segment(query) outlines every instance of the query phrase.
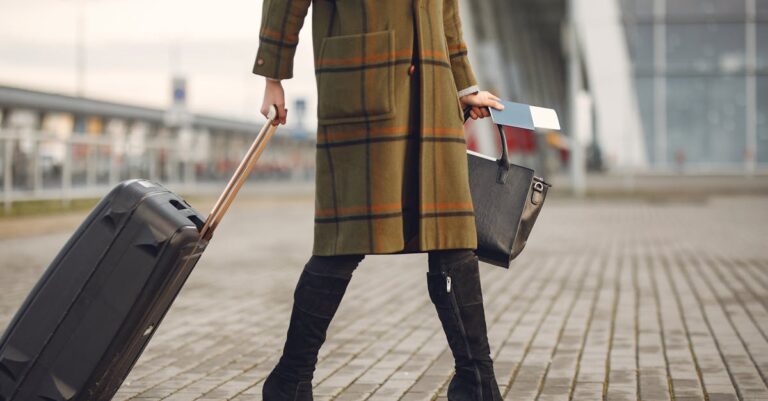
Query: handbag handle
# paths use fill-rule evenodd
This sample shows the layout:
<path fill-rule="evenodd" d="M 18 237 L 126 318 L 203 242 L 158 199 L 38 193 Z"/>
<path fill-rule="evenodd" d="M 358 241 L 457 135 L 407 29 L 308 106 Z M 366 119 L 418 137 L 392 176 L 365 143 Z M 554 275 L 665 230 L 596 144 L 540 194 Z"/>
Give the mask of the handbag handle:
<path fill-rule="evenodd" d="M 503 128 L 501 124 L 497 124 L 497 128 L 501 142 L 502 148 L 500 157 L 497 161 L 501 168 L 507 171 L 510 169 L 511 162 L 510 162 L 508 154 L 506 137 L 504 133 Z M 467 107 L 463 109 L 464 119 L 465 125 L 470 117 L 471 107 Z M 498 179 L 501 183 L 505 178 L 505 173 L 502 177 L 502 171 L 501 171 Z"/>
<path fill-rule="evenodd" d="M 508 156 L 506 137 L 503 131 L 502 125 L 497 124 L 497 128 L 500 136 L 502 147 L 502 156 L 496 161 L 500 166 L 497 181 L 498 182 L 503 184 L 506 177 L 506 173 L 511 167 L 511 163 Z M 533 189 L 537 192 L 542 193 L 544 190 L 544 186 L 548 188 L 552 186 L 541 178 L 534 176 L 534 180 Z M 464 117 L 464 123 L 466 123 L 470 117 L 471 106 L 463 109 Z"/>

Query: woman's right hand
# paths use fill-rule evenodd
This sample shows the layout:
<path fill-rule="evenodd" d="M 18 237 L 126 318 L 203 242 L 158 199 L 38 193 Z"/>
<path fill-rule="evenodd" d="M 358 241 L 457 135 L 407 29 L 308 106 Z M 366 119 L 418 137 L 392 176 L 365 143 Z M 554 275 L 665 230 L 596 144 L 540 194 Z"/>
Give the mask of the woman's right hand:
<path fill-rule="evenodd" d="M 263 103 L 261 107 L 261 112 L 266 118 L 271 108 L 274 104 L 277 108 L 278 113 L 277 118 L 273 121 L 273 125 L 286 124 L 287 116 L 287 110 L 285 107 L 285 99 L 284 90 L 280 81 L 266 79 L 266 85 Z"/>

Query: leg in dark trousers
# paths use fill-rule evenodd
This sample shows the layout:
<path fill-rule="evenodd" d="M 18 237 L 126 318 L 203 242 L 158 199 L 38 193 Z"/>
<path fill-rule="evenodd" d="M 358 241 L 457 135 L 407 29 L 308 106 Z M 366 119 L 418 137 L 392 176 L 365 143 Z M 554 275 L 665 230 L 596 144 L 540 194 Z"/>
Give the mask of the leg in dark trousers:
<path fill-rule="evenodd" d="M 317 256 L 313 255 L 304 267 L 294 291 L 294 300 L 286 340 L 280 360 L 265 381 L 262 392 L 264 401 L 312 401 L 312 380 L 319 350 L 326 339 L 326 333 L 342 299 L 354 271 L 365 255 Z"/>
<path fill-rule="evenodd" d="M 455 373 L 449 385 L 447 394 L 449 401 L 502 401 L 501 395 L 495 378 L 488 340 L 479 272 L 479 260 L 472 249 L 430 250 L 428 257 L 429 270 L 427 274 L 428 289 L 430 297 L 435 306 L 455 361 Z"/>

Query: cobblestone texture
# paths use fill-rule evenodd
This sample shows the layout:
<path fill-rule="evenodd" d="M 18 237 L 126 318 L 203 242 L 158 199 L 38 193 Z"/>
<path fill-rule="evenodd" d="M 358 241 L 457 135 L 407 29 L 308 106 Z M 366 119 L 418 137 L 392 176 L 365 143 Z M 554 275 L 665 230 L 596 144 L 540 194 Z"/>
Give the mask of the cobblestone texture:
<path fill-rule="evenodd" d="M 627 201 L 551 201 L 545 209 L 528 247 L 509 271 L 483 264 L 481 268 L 490 340 L 497 374 L 505 400 L 768 400 L 768 203 L 765 197 L 736 197 L 689 203 L 646 203 Z M 278 358 L 285 337 L 294 286 L 312 246 L 312 200 L 284 202 L 237 202 L 148 348 L 115 398 L 119 400 L 260 400 L 261 383 Z M 315 400 L 446 400 L 446 387 L 452 373 L 452 358 L 426 290 L 426 254 L 367 257 L 358 268 L 322 349 L 314 383 Z M 0 328 L 6 324 L 44 268 L 67 239 L 68 231 L 0 241 Z"/>

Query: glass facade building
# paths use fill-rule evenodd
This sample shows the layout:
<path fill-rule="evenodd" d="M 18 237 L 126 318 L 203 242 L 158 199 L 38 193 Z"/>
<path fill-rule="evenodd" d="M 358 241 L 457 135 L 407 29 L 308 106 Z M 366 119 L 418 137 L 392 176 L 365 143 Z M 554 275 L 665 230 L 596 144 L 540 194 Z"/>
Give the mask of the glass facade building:
<path fill-rule="evenodd" d="M 622 15 L 633 68 L 634 79 L 649 164 L 652 169 L 684 168 L 689 170 L 736 171 L 768 168 L 768 0 L 621 0 Z"/>

